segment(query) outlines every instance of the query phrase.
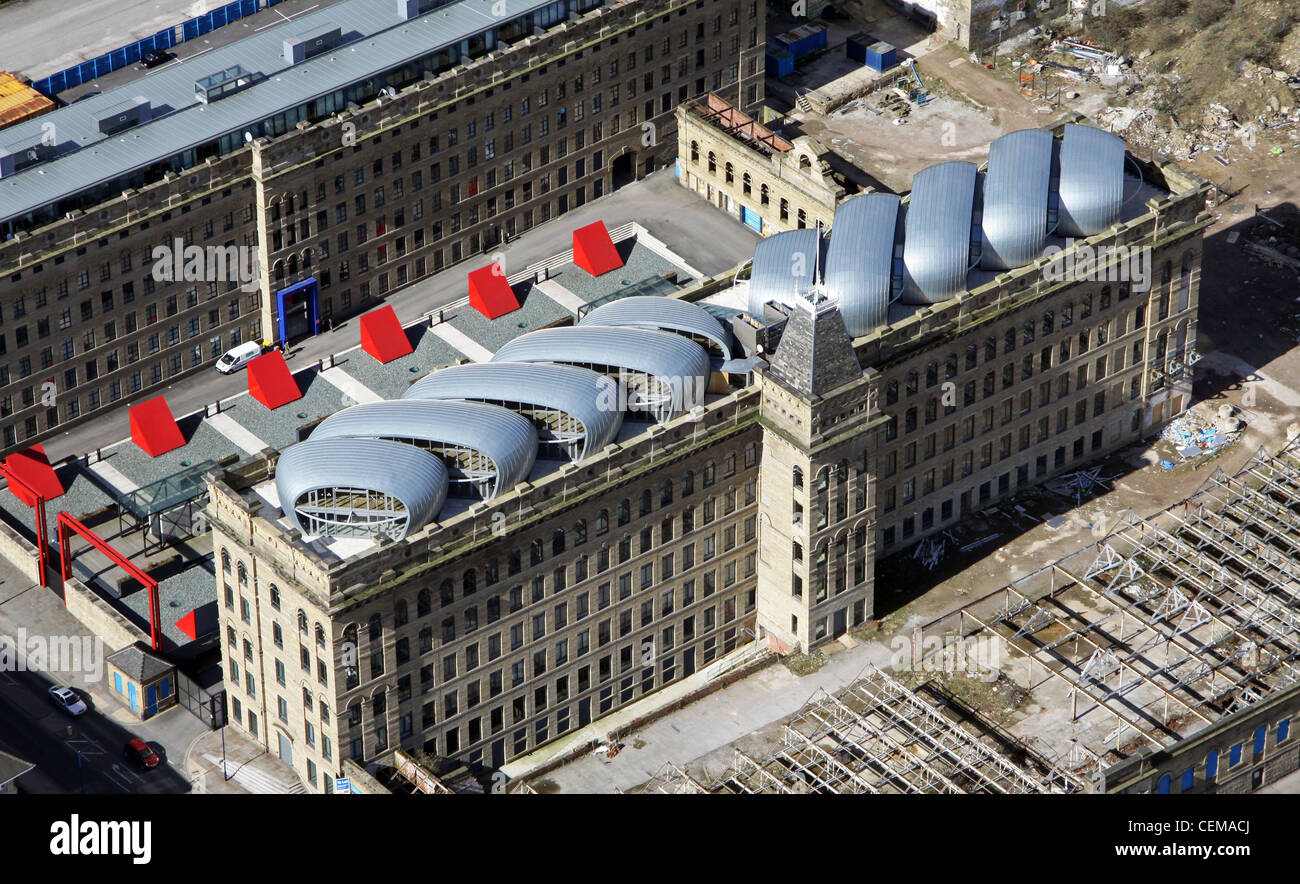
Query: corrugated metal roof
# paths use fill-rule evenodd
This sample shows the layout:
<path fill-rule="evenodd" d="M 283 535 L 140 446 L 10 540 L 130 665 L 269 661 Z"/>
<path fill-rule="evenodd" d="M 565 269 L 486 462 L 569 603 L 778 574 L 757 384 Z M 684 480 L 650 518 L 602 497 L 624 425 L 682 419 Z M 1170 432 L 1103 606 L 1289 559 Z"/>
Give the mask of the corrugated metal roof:
<path fill-rule="evenodd" d="M 502 493 L 528 476 L 537 454 L 537 434 L 531 422 L 508 409 L 490 405 L 456 400 L 428 400 L 402 399 L 359 404 L 340 411 L 322 421 L 311 433 L 310 441 L 344 437 L 399 439 L 413 439 L 476 450 L 491 460 L 497 471 L 495 493 Z M 370 468 L 365 464 L 354 464 L 353 470 Z"/>
<path fill-rule="evenodd" d="M 849 334 L 854 337 L 866 334 L 886 322 L 891 292 L 892 267 L 900 200 L 896 195 L 872 193 L 853 197 L 841 203 L 835 211 L 825 268 L 825 289 L 828 294 L 838 299 L 842 317 Z"/>
<path fill-rule="evenodd" d="M 51 111 L 55 105 L 53 101 L 7 72 L 0 72 L 0 128 L 4 128 L 25 120 Z M 0 134 L 0 140 L 6 140 L 11 133 Z"/>
<path fill-rule="evenodd" d="M 553 362 L 586 365 L 601 365 L 634 371 L 664 379 L 674 388 L 672 413 L 683 411 L 702 403 L 702 393 L 710 374 L 709 358 L 703 347 L 679 335 L 667 332 L 629 328 L 585 326 L 545 329 L 528 333 L 505 344 L 493 358 L 494 362 Z"/>
<path fill-rule="evenodd" d="M 984 239 L 979 266 L 988 270 L 1004 270 L 1027 265 L 1042 256 L 1047 233 L 1048 202 L 1055 140 L 1048 130 L 1020 130 L 1000 137 L 992 143 L 984 185 L 981 227 Z"/>
<path fill-rule="evenodd" d="M 651 296 L 631 296 L 609 302 L 586 314 L 579 322 L 579 326 L 620 326 L 656 329 L 693 334 L 714 342 L 723 358 L 730 357 L 732 334 L 717 319 L 702 307 L 694 303 L 675 298 Z"/>
<path fill-rule="evenodd" d="M 965 291 L 969 264 L 970 241 L 977 169 L 973 163 L 956 161 L 928 166 L 915 175 L 906 215 L 904 251 L 904 283 L 903 302 L 910 304 L 934 304 Z"/>
<path fill-rule="evenodd" d="M 773 301 L 788 305 L 807 294 L 816 282 L 815 275 L 819 266 L 818 250 L 821 246 L 821 235 L 817 229 L 805 228 L 775 234 L 756 243 L 752 265 L 748 299 L 750 314 L 757 318 L 763 317 L 763 304 Z"/>
<path fill-rule="evenodd" d="M 74 151 L 0 180 L 0 221 L 15 217 L 232 133 L 238 134 L 262 120 L 431 53 L 547 5 L 551 0 L 466 0 L 434 10 L 408 22 L 399 19 L 395 0 L 343 0 L 337 3 L 162 69 L 4 131 L 4 143 L 40 142 L 43 123 L 55 124 L 60 150 Z M 195 99 L 195 81 L 236 65 L 266 77 L 258 83 L 206 106 Z M 157 115 L 151 122 L 107 138 L 99 132 L 97 119 L 138 94 L 149 99 Z M 340 26 L 346 43 L 291 67 L 283 56 L 283 40 Z"/>
<path fill-rule="evenodd" d="M 560 410 L 582 421 L 585 437 L 579 458 L 592 454 L 616 438 L 623 421 L 623 411 L 616 406 L 619 400 L 617 382 L 599 373 L 578 367 L 545 363 L 486 362 L 450 366 L 432 373 L 414 384 L 402 395 L 402 399 L 459 399 L 517 403 Z"/>
<path fill-rule="evenodd" d="M 404 444 L 370 439 L 332 438 L 302 442 L 285 449 L 278 461 L 275 476 L 276 490 L 285 516 L 300 532 L 307 533 L 300 522 L 295 507 L 300 498 L 309 491 L 336 488 L 348 488 L 378 492 L 396 497 L 408 510 L 408 522 L 401 536 L 417 531 L 439 512 L 447 496 L 448 480 L 446 468 L 436 456 Z"/>
<path fill-rule="evenodd" d="M 1101 232 L 1119 220 L 1123 202 L 1125 142 L 1113 134 L 1087 126 L 1067 124 L 1060 149 L 1059 222 L 1056 233 L 1062 236 L 1091 236 Z"/>

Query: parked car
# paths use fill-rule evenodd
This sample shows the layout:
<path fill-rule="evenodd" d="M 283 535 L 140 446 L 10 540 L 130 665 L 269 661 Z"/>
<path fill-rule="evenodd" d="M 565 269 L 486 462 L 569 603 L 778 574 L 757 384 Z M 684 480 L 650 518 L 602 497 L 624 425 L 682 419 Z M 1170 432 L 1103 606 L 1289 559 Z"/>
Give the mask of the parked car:
<path fill-rule="evenodd" d="M 230 349 L 219 358 L 216 363 L 217 370 L 224 374 L 229 374 L 243 367 L 249 362 L 261 354 L 262 350 L 261 345 L 256 342 L 247 342 Z"/>
<path fill-rule="evenodd" d="M 169 53 L 159 50 L 151 50 L 144 53 L 141 57 L 141 63 L 146 68 L 152 68 L 163 64 L 171 60 L 174 57 Z"/>
<path fill-rule="evenodd" d="M 160 762 L 159 756 L 142 740 L 138 738 L 132 738 L 124 745 L 124 755 L 127 759 L 143 769 L 152 769 L 158 766 Z"/>
<path fill-rule="evenodd" d="M 48 694 L 52 702 L 63 711 L 72 716 L 79 716 L 87 712 L 87 705 L 76 693 L 66 686 L 54 685 L 48 689 Z"/>

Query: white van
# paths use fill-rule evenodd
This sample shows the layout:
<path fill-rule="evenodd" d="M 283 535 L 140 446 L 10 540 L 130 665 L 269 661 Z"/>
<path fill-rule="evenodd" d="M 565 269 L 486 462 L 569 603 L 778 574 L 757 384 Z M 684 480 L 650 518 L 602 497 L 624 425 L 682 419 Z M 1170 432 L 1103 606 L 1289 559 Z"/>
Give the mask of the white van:
<path fill-rule="evenodd" d="M 256 342 L 248 342 L 230 349 L 217 360 L 216 365 L 217 370 L 224 374 L 229 374 L 244 366 L 253 359 L 261 355 L 262 349 L 260 344 Z"/>

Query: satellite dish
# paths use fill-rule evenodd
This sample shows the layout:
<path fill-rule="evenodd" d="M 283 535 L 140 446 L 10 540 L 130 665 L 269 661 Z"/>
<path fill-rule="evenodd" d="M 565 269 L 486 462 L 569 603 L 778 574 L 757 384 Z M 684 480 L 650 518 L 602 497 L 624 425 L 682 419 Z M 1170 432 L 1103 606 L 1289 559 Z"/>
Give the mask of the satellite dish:
<path fill-rule="evenodd" d="M 254 141 L 254 137 L 251 131 L 245 131 L 244 136 L 245 142 L 250 144 Z"/>

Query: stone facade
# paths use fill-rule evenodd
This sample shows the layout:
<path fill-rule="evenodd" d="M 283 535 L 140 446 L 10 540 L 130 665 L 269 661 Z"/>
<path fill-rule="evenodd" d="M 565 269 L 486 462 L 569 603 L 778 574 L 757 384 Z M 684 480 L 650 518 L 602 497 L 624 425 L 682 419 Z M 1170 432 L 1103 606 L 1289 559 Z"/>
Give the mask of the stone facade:
<path fill-rule="evenodd" d="M 1151 247 L 1156 276 L 1148 293 L 1097 280 L 1050 280 L 1042 260 L 850 342 L 833 302 L 792 311 L 768 368 L 758 368 L 756 381 L 697 410 L 421 530 L 342 561 L 298 541 L 247 487 L 273 473 L 273 462 L 229 472 L 210 483 L 209 519 L 217 552 L 222 638 L 232 723 L 292 761 L 311 787 L 324 790 L 344 757 L 368 764 L 398 746 L 496 767 L 656 690 L 755 638 L 780 651 L 813 649 L 873 617 L 875 558 L 949 525 L 968 513 L 1148 435 L 1189 405 L 1207 185 L 1167 167 L 1144 167 L 1144 177 L 1167 188 L 1142 215 L 1087 241 Z"/>
<path fill-rule="evenodd" d="M 417 69 L 392 72 L 392 98 L 361 83 L 335 95 L 338 112 L 295 121 L 284 114 L 263 122 L 266 137 L 213 144 L 179 171 L 145 170 L 118 196 L 69 201 L 48 219 L 4 226 L 11 238 L 0 244 L 0 274 L 7 280 L 0 306 L 0 449 L 29 445 L 108 405 L 157 391 L 183 374 L 205 367 L 235 343 L 280 338 L 276 292 L 312 276 L 319 281 L 319 319 L 345 317 L 372 308 L 390 293 L 456 263 L 492 252 L 508 239 L 672 161 L 676 151 L 674 107 L 711 89 L 746 107 L 759 107 L 763 97 L 764 22 L 753 0 L 581 2 L 567 21 L 461 63 L 430 61 L 436 72 L 425 80 Z M 153 248 L 179 240 L 185 245 L 258 248 L 261 278 L 246 292 L 234 281 L 159 282 L 153 278 Z M 313 331 L 295 312 L 287 330 L 291 339 Z"/>
<path fill-rule="evenodd" d="M 754 638 L 759 442 L 754 391 L 739 391 L 725 398 L 697 422 L 689 415 L 532 484 L 527 483 L 397 544 L 388 543 L 346 562 L 329 564 L 261 516 L 257 506 L 223 484 L 212 484 L 211 522 L 218 552 L 222 640 L 231 723 L 291 761 L 309 786 L 323 791 L 344 757 L 368 762 L 399 746 L 495 767 L 698 670 Z"/>
<path fill-rule="evenodd" d="M 720 96 L 710 94 L 698 100 L 683 103 L 676 109 L 678 150 L 679 183 L 765 235 L 802 227 L 829 227 L 836 207 L 847 191 L 833 178 L 824 146 L 806 135 L 789 140 L 775 134 Z"/>

